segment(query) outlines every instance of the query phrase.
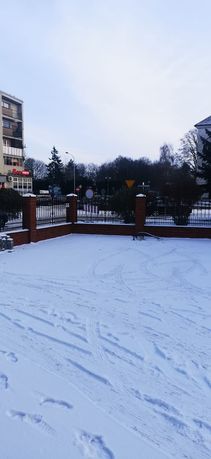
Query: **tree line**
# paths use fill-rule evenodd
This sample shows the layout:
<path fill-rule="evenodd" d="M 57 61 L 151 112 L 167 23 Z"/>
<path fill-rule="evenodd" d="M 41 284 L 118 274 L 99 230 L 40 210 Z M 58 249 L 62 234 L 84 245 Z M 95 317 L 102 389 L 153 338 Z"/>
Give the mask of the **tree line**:
<path fill-rule="evenodd" d="M 74 164 L 71 158 L 66 165 L 63 163 L 58 151 L 54 145 L 50 154 L 49 161 L 47 164 L 40 160 L 28 157 L 25 161 L 25 168 L 32 173 L 34 191 L 37 195 L 41 189 L 59 189 L 63 195 L 73 191 L 74 170 L 75 170 L 76 186 L 77 192 L 83 197 L 87 188 L 91 186 L 96 195 L 106 195 L 113 196 L 122 189 L 126 188 L 126 180 L 134 180 L 134 190 L 147 191 L 158 194 L 161 196 L 180 197 L 186 199 L 194 198 L 205 191 L 211 194 L 211 135 L 207 132 L 207 139 L 203 139 L 203 149 L 201 154 L 198 153 L 197 131 L 195 129 L 190 131 L 181 139 L 179 149 L 175 152 L 171 144 L 165 144 L 160 147 L 160 154 L 158 160 L 152 161 L 145 157 L 141 157 L 138 159 L 133 159 L 129 157 L 119 156 L 112 161 L 103 163 L 99 165 L 92 163 L 87 164 L 79 163 Z M 195 181 L 197 177 L 205 178 L 206 182 L 200 188 Z M 201 155 L 201 165 L 198 167 L 198 159 Z"/>

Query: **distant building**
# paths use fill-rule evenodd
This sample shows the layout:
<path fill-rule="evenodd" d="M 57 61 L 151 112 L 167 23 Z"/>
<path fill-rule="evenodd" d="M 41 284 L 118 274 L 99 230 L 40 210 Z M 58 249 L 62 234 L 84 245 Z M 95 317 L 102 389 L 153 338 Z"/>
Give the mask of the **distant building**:
<path fill-rule="evenodd" d="M 211 116 L 209 116 L 198 123 L 194 125 L 197 130 L 198 144 L 198 152 L 201 153 L 203 148 L 203 143 L 201 139 L 204 138 L 206 139 L 208 137 L 207 132 L 208 131 L 209 131 L 211 136 Z M 204 179 L 200 178 L 198 178 L 197 181 L 200 185 L 203 185 L 205 183 Z M 200 157 L 198 155 L 198 167 L 200 166 L 202 161 Z"/>
<path fill-rule="evenodd" d="M 32 192 L 32 179 L 29 172 L 24 170 L 24 141 L 23 134 L 24 130 L 23 123 L 23 102 L 15 97 L 0 91 L 0 188 L 12 188 L 16 190 L 21 194 Z"/>

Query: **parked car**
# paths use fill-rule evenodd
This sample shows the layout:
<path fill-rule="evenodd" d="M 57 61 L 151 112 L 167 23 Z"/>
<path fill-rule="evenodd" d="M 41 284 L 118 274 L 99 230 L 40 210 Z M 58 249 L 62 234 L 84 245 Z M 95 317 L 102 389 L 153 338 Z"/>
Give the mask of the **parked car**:
<path fill-rule="evenodd" d="M 0 210 L 0 230 L 4 230 L 5 226 L 8 221 L 8 217 L 7 213 Z"/>

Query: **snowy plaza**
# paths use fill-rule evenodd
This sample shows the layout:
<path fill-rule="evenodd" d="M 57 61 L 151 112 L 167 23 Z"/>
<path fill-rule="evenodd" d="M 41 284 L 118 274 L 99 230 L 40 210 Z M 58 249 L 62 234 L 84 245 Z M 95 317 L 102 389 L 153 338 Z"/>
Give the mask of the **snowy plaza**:
<path fill-rule="evenodd" d="M 211 455 L 211 250 L 210 240 L 172 239 L 157 239 L 134 240 L 130 237 L 78 235 L 70 235 L 52 240 L 15 247 L 14 252 L 0 252 L 1 297 L 0 320 L 0 459 L 149 459 L 209 459 Z"/>

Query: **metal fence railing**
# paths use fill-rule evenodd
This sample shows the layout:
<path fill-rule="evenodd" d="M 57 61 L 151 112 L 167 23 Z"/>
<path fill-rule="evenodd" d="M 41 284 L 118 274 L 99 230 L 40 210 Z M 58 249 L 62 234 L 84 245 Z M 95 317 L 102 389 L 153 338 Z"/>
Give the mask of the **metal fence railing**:
<path fill-rule="evenodd" d="M 111 200 L 107 198 L 107 199 L 84 199 L 78 200 L 77 217 L 77 222 L 96 223 L 124 223 L 123 218 L 119 215 L 112 209 Z"/>
<path fill-rule="evenodd" d="M 198 227 L 211 227 L 211 200 L 203 200 L 192 203 L 190 201 L 177 202 L 172 200 L 157 198 L 153 200 L 146 199 L 146 214 L 145 225 L 151 225 L 172 226 L 176 225 Z M 120 215 L 112 209 L 112 200 L 106 199 L 84 199 L 78 200 L 77 221 L 87 223 L 114 223 L 112 224 L 134 223 L 134 219 L 130 220 L 125 212 L 123 218 L 123 213 Z M 37 199 L 36 216 L 37 226 L 44 225 L 61 223 L 66 221 L 67 200 L 66 196 L 53 197 L 47 196 L 39 197 L 38 195 Z M 17 208 L 8 208 L 0 202 L 0 231 L 11 231 L 21 229 L 23 217 L 22 205 L 20 202 Z"/>
<path fill-rule="evenodd" d="M 23 217 L 22 208 L 21 210 L 15 213 L 11 212 L 8 212 L 8 221 L 5 227 L 5 228 L 7 231 L 9 230 L 13 231 L 11 230 L 21 229 L 22 227 L 22 221 Z"/>
<path fill-rule="evenodd" d="M 211 200 L 198 201 L 194 203 L 188 202 L 178 202 L 170 200 L 164 199 L 158 199 L 152 202 L 147 201 L 146 210 L 146 216 L 145 223 L 148 225 L 163 225 L 167 226 L 178 225 L 184 226 L 211 227 Z"/>
<path fill-rule="evenodd" d="M 66 207 L 67 203 L 66 196 L 50 197 L 51 196 L 45 197 L 46 196 L 42 197 L 37 197 L 37 202 L 36 215 L 37 225 L 53 224 L 63 222 L 67 221 L 66 220 Z"/>

